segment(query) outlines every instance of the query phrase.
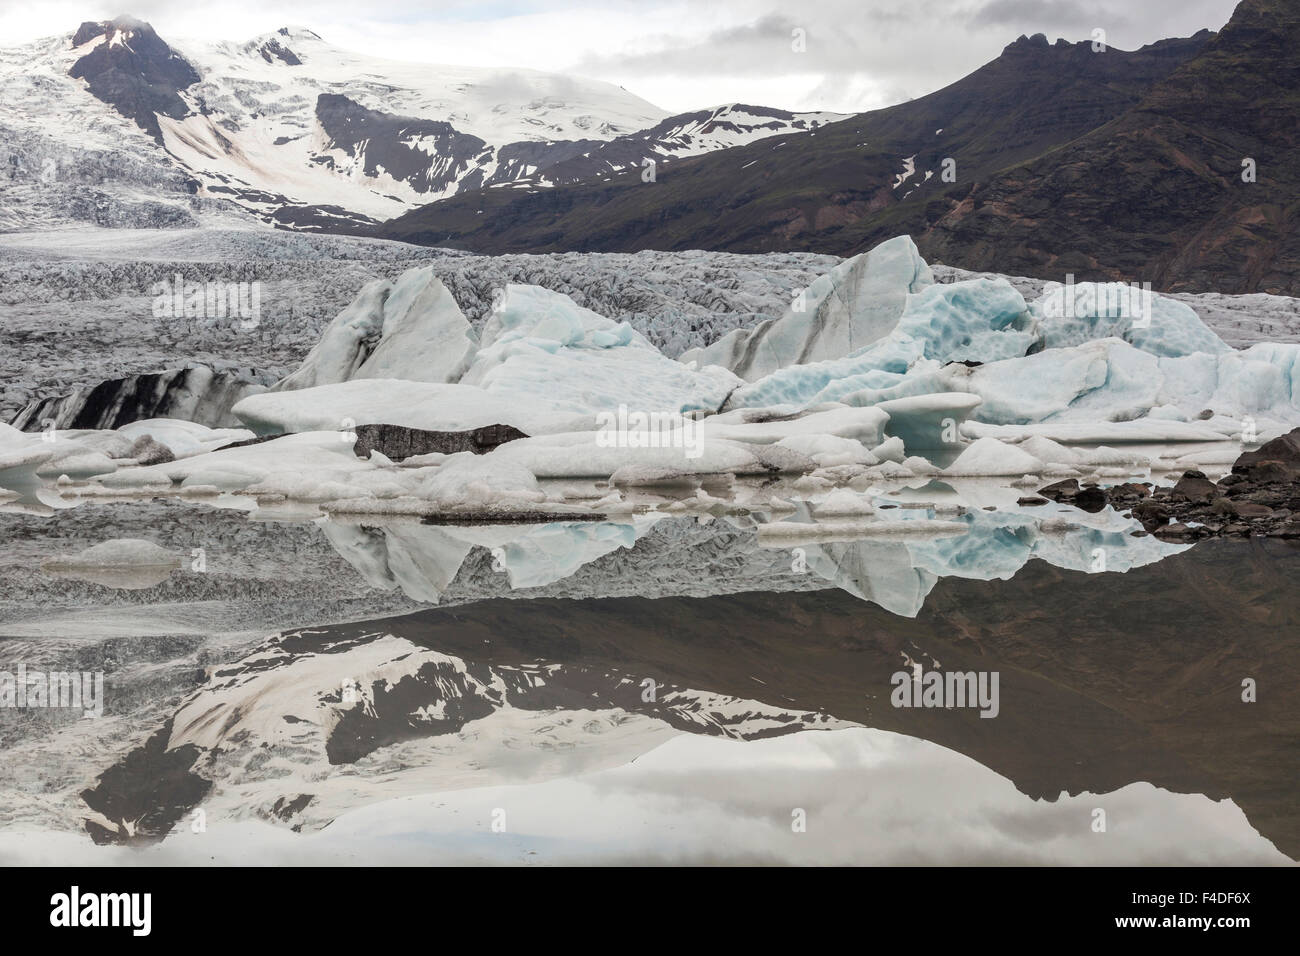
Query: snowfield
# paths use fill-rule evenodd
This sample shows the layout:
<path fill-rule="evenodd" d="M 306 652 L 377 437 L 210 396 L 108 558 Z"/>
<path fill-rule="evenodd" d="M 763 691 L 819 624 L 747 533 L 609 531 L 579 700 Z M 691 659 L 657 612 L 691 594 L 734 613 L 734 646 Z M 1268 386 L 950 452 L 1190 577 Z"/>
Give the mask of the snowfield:
<path fill-rule="evenodd" d="M 612 83 L 521 68 L 487 68 L 396 61 L 341 50 L 306 28 L 285 28 L 241 42 L 160 38 L 148 24 L 125 17 L 20 46 L 0 48 L 0 147 L 9 157 L 0 184 L 0 229 L 33 229 L 87 222 L 109 227 L 182 228 L 221 223 L 268 223 L 311 230 L 379 222 L 461 192 L 497 187 L 531 190 L 602 176 L 653 159 L 668 162 L 841 120 L 843 114 L 786 111 L 728 103 L 675 116 Z M 126 115 L 145 99 L 167 95 L 147 108 L 146 129 Z M 150 81 L 135 96 L 124 90 L 134 75 Z"/>

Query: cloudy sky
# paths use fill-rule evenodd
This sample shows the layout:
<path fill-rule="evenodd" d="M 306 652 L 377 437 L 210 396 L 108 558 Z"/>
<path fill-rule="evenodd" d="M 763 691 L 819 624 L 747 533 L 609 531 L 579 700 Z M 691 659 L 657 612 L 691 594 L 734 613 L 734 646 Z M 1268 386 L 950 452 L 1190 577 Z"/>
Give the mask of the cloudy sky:
<path fill-rule="evenodd" d="M 129 13 L 150 21 L 165 39 L 186 37 L 242 40 L 287 24 L 307 26 L 337 46 L 392 58 L 428 62 L 528 68 L 585 75 L 614 82 L 668 110 L 681 111 L 738 100 L 785 108 L 857 111 L 892 104 L 940 88 L 991 59 L 1021 33 L 1044 32 L 1049 38 L 1086 39 L 1100 27 L 1111 45 L 1127 50 L 1161 38 L 1221 27 L 1237 0 L 925 0 L 431 0 L 391 0 L 378 8 L 346 0 L 214 0 L 200 5 L 165 0 L 113 0 L 107 2 L 0 0 L 0 31 L 6 45 L 72 31 L 82 21 Z M 792 49 L 797 30 L 806 38 L 804 53 Z"/>
<path fill-rule="evenodd" d="M 1288 862 L 1231 801 L 1166 791 L 1142 782 L 1108 793 L 1031 800 L 1006 778 L 951 750 L 919 739 L 882 731 L 853 728 L 744 742 L 681 734 L 633 761 L 592 773 L 552 776 L 567 760 L 582 761 L 581 749 L 550 752 L 545 761 L 529 761 L 525 751 L 511 783 L 384 800 L 351 809 L 322 830 L 300 834 L 253 819 L 233 821 L 213 809 L 201 834 L 182 824 L 164 842 L 148 847 L 96 847 L 80 832 L 0 831 L 0 859 L 9 865 L 167 865 L 199 861 L 221 865 L 441 864 L 676 864 L 915 865 L 1279 865 Z M 1093 832 L 1098 809 L 1106 812 L 1106 832 Z M 795 833 L 792 807 L 802 811 L 806 827 Z M 506 828 L 492 832 L 494 811 Z"/>

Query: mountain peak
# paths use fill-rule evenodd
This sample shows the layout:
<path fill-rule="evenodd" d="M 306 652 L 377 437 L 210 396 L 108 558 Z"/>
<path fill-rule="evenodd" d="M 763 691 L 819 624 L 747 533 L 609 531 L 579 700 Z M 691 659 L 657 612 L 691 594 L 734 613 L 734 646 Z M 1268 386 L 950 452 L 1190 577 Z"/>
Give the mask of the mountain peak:
<path fill-rule="evenodd" d="M 82 23 L 72 38 L 74 49 L 89 45 L 90 49 L 72 65 L 68 75 L 85 81 L 90 92 L 132 120 L 161 144 L 163 140 L 157 117 L 161 115 L 177 118 L 184 116 L 188 108 L 179 95 L 180 91 L 199 81 L 199 74 L 184 58 L 170 48 L 147 23 L 134 17 L 123 15 L 107 21 Z"/>
<path fill-rule="evenodd" d="M 1049 48 L 1050 44 L 1045 34 L 1041 33 L 1036 33 L 1031 36 L 1023 34 L 1010 44 L 1006 46 L 1002 52 L 1007 53 Z"/>
<path fill-rule="evenodd" d="M 74 47 L 78 47 L 98 37 L 104 36 L 110 43 L 119 36 L 125 42 L 137 34 L 156 37 L 156 33 L 149 23 L 127 14 L 122 14 L 109 20 L 97 21 L 84 21 L 73 35 L 72 43 Z"/>
<path fill-rule="evenodd" d="M 305 27 L 301 26 L 286 25 L 281 27 L 275 31 L 275 35 L 292 40 L 307 40 L 323 42 L 323 39 L 315 32 Z"/>
<path fill-rule="evenodd" d="M 245 45 L 244 49 L 258 55 L 268 63 L 280 62 L 288 66 L 301 66 L 307 55 L 303 51 L 304 44 L 320 44 L 324 42 L 320 36 L 308 28 L 297 26 L 283 26 L 273 32 L 256 37 Z"/>

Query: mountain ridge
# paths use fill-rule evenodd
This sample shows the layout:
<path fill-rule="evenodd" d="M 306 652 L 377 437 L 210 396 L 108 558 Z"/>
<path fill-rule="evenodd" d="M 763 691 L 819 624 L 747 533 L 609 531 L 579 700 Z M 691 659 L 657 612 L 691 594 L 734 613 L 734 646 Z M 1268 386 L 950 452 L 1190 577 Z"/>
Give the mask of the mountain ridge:
<path fill-rule="evenodd" d="M 958 81 L 917 100 L 856 116 L 824 129 L 742 146 L 725 155 L 680 161 L 649 190 L 628 174 L 608 185 L 591 183 L 505 201 L 491 194 L 456 199 L 409 213 L 380 227 L 377 235 L 417 242 L 435 242 L 491 253 L 510 251 L 625 251 L 696 248 L 741 252 L 812 250 L 841 254 L 854 253 L 880 239 L 874 221 L 893 206 L 918 207 L 943 196 L 943 159 L 955 160 L 957 186 L 1080 137 L 1139 101 L 1152 85 L 1198 51 L 1211 34 L 1207 30 L 1190 38 L 1161 41 L 1132 52 L 1112 51 L 1105 59 L 1093 55 L 1088 44 L 1024 37 L 1008 45 L 999 57 Z"/>
<path fill-rule="evenodd" d="M 59 168 L 74 166 L 81 129 L 55 119 L 73 100 L 99 124 L 124 119 L 151 139 L 148 162 L 183 174 L 196 201 L 284 228 L 343 233 L 366 227 L 430 201 L 499 184 L 535 191 L 640 164 L 644 155 L 665 162 L 792 129 L 815 128 L 841 115 L 737 106 L 673 115 L 611 83 L 531 70 L 448 66 L 388 60 L 342 51 L 309 29 L 287 27 L 243 41 L 165 41 L 142 19 L 125 16 L 82 23 L 71 35 L 0 51 L 0 74 L 12 91 L 0 100 L 0 144 L 29 153 L 34 134 L 67 144 Z M 10 219 L 23 224 L 27 190 L 0 204 Z M 137 213 L 136 204 L 116 199 L 114 211 L 96 214 L 117 224 Z M 11 179 L 38 180 L 49 173 L 20 166 Z M 63 200 L 68 220 L 85 216 L 79 205 Z M 156 225 L 165 214 L 151 208 L 139 225 Z M 562 179 L 550 179 L 549 168 L 561 166 Z"/>
<path fill-rule="evenodd" d="M 540 196 L 459 198 L 388 221 L 374 235 L 490 253 L 513 251 L 617 251 L 698 249 L 738 252 L 807 251 L 851 256 L 899 233 L 912 235 L 926 258 L 965 268 L 1064 281 L 1065 276 L 1106 281 L 1149 281 L 1157 291 L 1300 294 L 1300 174 L 1295 169 L 1300 80 L 1292 51 L 1300 46 L 1300 10 L 1280 0 L 1242 0 L 1221 32 L 1160 41 L 1130 53 L 1026 35 L 1007 45 L 999 57 L 943 90 L 818 131 L 682 162 L 648 189 L 626 175 L 607 184 L 587 182 Z M 1256 183 L 1242 180 L 1246 159 L 1258 167 Z M 945 161 L 955 162 L 949 182 L 942 180 Z"/>

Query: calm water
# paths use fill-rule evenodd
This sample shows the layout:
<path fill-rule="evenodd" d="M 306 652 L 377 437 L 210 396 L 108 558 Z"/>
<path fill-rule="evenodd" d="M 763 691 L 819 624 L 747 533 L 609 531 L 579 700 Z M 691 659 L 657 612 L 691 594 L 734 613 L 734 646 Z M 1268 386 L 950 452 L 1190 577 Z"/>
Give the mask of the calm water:
<path fill-rule="evenodd" d="M 453 529 L 264 519 L 172 501 L 88 505 L 51 515 L 0 513 L 3 667 L 104 674 L 103 715 L 90 720 L 63 708 L 1 708 L 0 856 L 69 862 L 274 861 L 959 863 L 1285 863 L 1300 858 L 1300 705 L 1300 547 L 1286 542 L 1208 542 L 1190 550 L 1135 536 L 1119 516 L 970 510 L 965 535 L 883 536 L 776 547 L 750 522 L 677 517 L 640 521 Z M 131 580 L 40 569 L 43 560 L 120 537 L 147 537 L 186 559 L 181 569 Z"/>

